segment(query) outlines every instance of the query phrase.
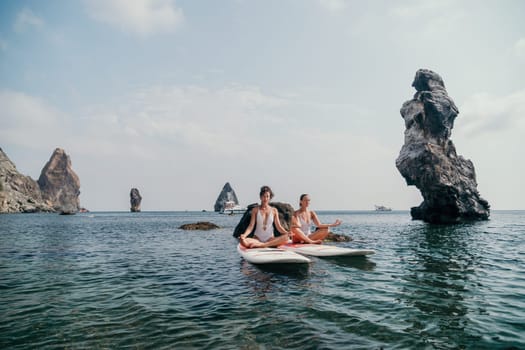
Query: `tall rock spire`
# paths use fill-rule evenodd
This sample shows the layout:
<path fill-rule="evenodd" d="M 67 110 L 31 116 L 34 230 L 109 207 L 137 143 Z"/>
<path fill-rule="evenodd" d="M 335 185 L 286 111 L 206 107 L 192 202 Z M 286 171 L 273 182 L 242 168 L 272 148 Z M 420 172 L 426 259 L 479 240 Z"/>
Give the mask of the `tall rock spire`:
<path fill-rule="evenodd" d="M 80 183 L 78 176 L 72 169 L 70 159 L 63 149 L 57 148 L 53 153 L 49 161 L 44 167 L 38 180 L 38 184 L 40 187 L 44 201 L 51 206 L 57 211 L 65 213 L 74 213 L 78 211 L 80 207 L 79 203 Z"/>
<path fill-rule="evenodd" d="M 141 203 L 142 197 L 140 194 L 139 190 L 136 188 L 132 188 L 130 192 L 130 211 L 133 212 L 140 212 L 141 210 Z"/>
<path fill-rule="evenodd" d="M 474 166 L 472 162 L 457 154 L 454 144 L 450 138 L 455 119 L 459 112 L 453 101 L 448 95 L 442 78 L 435 72 L 425 69 L 419 69 L 412 85 L 416 90 L 413 99 L 405 102 L 400 111 L 406 126 L 404 144 L 396 161 L 396 166 L 409 185 L 415 185 L 420 191 L 424 200 L 419 207 L 411 207 L 412 218 L 434 223 L 452 223 L 464 220 L 486 220 L 490 216 L 489 203 L 481 197 L 478 191 Z"/>
<path fill-rule="evenodd" d="M 222 211 L 225 207 L 226 202 L 232 203 L 237 206 L 239 203 L 236 195 L 235 192 L 229 183 L 228 181 L 224 186 L 217 199 L 214 206 L 214 212 L 218 212 Z"/>

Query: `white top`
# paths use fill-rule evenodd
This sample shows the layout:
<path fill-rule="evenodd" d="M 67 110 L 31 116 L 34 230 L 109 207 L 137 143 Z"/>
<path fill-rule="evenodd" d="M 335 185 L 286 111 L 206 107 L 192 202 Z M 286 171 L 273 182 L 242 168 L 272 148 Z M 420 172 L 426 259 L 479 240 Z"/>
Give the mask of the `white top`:
<path fill-rule="evenodd" d="M 261 242 L 266 242 L 274 237 L 273 232 L 273 210 L 269 211 L 267 219 L 266 224 L 264 223 L 264 219 L 260 211 L 261 210 L 257 210 L 257 219 L 255 233 L 254 233 Z"/>
<path fill-rule="evenodd" d="M 304 222 L 301 215 L 297 215 L 299 220 L 300 226 L 301 231 L 305 234 L 308 235 L 311 233 L 311 227 L 310 220 Z"/>

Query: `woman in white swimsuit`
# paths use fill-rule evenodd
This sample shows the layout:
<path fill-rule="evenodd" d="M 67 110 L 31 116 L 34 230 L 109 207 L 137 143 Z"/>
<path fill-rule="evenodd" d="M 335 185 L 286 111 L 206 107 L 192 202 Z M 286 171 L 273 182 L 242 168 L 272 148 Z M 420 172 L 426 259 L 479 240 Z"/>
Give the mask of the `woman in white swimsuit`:
<path fill-rule="evenodd" d="M 314 211 L 308 209 L 310 198 L 308 194 L 302 194 L 300 197 L 300 209 L 294 212 L 294 216 L 292 218 L 292 225 L 291 234 L 293 243 L 304 243 L 321 244 L 323 239 L 325 239 L 329 232 L 329 228 L 332 227 L 338 226 L 343 222 L 338 219 L 333 224 L 322 224 Z M 311 232 L 312 223 L 316 225 L 316 230 Z"/>
<path fill-rule="evenodd" d="M 260 192 L 260 198 L 261 202 L 259 206 L 252 209 L 250 222 L 244 233 L 240 235 L 239 239 L 241 244 L 248 248 L 276 247 L 283 244 L 287 243 L 289 238 L 289 233 L 281 225 L 277 209 L 269 205 L 270 199 L 273 198 L 273 193 L 269 186 L 262 186 Z M 281 235 L 277 237 L 274 236 L 273 227 L 273 222 Z M 253 238 L 247 238 L 253 229 L 255 225 L 255 232 Z"/>

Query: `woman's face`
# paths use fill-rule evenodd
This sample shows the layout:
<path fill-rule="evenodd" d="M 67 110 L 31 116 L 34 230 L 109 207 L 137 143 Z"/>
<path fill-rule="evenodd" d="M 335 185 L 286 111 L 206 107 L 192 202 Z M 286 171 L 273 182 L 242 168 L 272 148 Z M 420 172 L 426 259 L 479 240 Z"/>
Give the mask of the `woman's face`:
<path fill-rule="evenodd" d="M 302 200 L 300 202 L 300 206 L 303 208 L 309 207 L 308 206 L 310 202 L 310 198 L 307 194 L 306 196 L 304 196 Z"/>
<path fill-rule="evenodd" d="M 265 192 L 261 195 L 260 200 L 261 198 L 261 203 L 269 203 L 270 199 L 270 194 L 269 192 Z"/>

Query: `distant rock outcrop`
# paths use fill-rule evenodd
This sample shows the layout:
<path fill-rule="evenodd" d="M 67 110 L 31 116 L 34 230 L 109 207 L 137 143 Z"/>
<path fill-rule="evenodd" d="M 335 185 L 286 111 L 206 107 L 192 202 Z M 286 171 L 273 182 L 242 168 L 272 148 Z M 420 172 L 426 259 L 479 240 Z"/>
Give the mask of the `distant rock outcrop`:
<path fill-rule="evenodd" d="M 209 222 L 196 222 L 198 223 L 193 223 L 181 225 L 179 228 L 185 230 L 209 230 L 216 229 L 220 228 L 220 227 L 213 223 Z"/>
<path fill-rule="evenodd" d="M 46 203 L 57 211 L 63 213 L 77 213 L 80 207 L 79 200 L 80 190 L 80 182 L 76 173 L 72 170 L 70 158 L 62 148 L 56 148 L 50 159 L 44 167 L 38 180 L 38 184 L 42 193 L 42 197 Z"/>
<path fill-rule="evenodd" d="M 217 199 L 214 206 L 214 211 L 216 212 L 220 212 L 224 210 L 226 203 L 230 205 L 238 205 L 239 203 L 236 195 L 235 192 L 228 182 L 224 185 L 224 186 Z"/>
<path fill-rule="evenodd" d="M 329 233 L 325 239 L 325 241 L 330 242 L 349 242 L 353 240 L 352 237 L 341 234 L 330 232 Z"/>
<path fill-rule="evenodd" d="M 294 209 L 291 205 L 287 203 L 277 202 L 272 202 L 268 204 L 273 207 L 277 208 L 279 214 L 279 218 L 280 222 L 284 229 L 289 230 L 291 225 L 291 221 L 294 213 Z M 249 225 L 251 216 L 251 212 L 253 208 L 259 205 L 255 203 L 248 206 L 245 212 L 234 230 L 233 236 L 237 238 L 244 233 L 246 229 Z M 277 230 L 274 223 L 274 235 L 277 236 L 281 235 Z M 249 235 L 251 237 L 255 231 L 255 227 Z"/>
<path fill-rule="evenodd" d="M 34 212 L 53 212 L 54 208 L 44 202 L 38 183 L 30 177 L 20 174 L 16 168 L 15 164 L 11 161 L 0 147 L 0 213 L 18 213 L 23 212 L 27 213 Z"/>
<path fill-rule="evenodd" d="M 137 188 L 132 188 L 130 192 L 130 201 L 131 209 L 130 207 L 131 212 L 140 212 L 141 210 L 141 202 L 142 198 Z"/>
<path fill-rule="evenodd" d="M 417 90 L 412 100 L 406 101 L 403 105 L 400 112 L 405 121 L 405 142 L 396 161 L 396 166 L 409 185 L 415 185 L 420 191 L 424 200 L 419 207 L 411 207 L 412 218 L 434 223 L 453 223 L 465 220 L 487 220 L 490 214 L 489 203 L 481 197 L 477 189 L 476 177 L 473 163 L 457 154 L 453 142 L 449 140 L 455 119 L 459 112 L 453 101 L 448 95 L 442 78 L 435 72 L 421 68 L 417 72 L 412 86 Z"/>

